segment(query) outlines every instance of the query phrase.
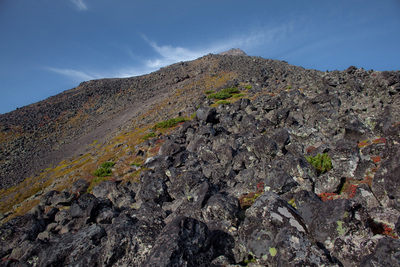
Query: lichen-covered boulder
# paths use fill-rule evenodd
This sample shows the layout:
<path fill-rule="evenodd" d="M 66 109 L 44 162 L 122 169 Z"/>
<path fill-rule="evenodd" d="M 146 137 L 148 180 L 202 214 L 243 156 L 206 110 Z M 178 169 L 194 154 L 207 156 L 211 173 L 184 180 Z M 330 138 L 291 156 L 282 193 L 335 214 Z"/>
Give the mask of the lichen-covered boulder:
<path fill-rule="evenodd" d="M 257 198 L 252 207 L 246 209 L 244 223 L 239 227 L 240 244 L 242 252 L 242 259 L 237 259 L 237 261 L 255 257 L 259 263 L 264 265 L 281 266 L 306 265 L 313 265 L 318 266 L 323 265 L 332 266 L 336 265 L 325 251 L 318 247 L 309 234 L 305 222 L 293 207 L 274 193 L 270 192 L 266 192 Z"/>
<path fill-rule="evenodd" d="M 368 223 L 368 215 L 360 204 L 346 199 L 340 199 L 323 202 L 312 192 L 300 191 L 295 195 L 297 210 L 304 220 L 308 228 L 309 232 L 313 237 L 317 241 L 324 245 L 328 250 L 346 266 L 357 266 L 361 261 L 363 256 L 371 252 L 375 243 L 369 241 L 373 234 Z"/>
<path fill-rule="evenodd" d="M 361 266 L 371 267 L 374 266 L 400 266 L 400 240 L 387 237 L 382 237 L 378 242 L 374 250 L 371 254 L 364 257 L 360 265 Z"/>
<path fill-rule="evenodd" d="M 374 194 L 380 202 L 384 207 L 391 207 L 396 209 L 400 211 L 400 187 L 399 183 L 400 173 L 400 150 L 396 153 L 392 153 L 391 158 L 383 162 L 374 177 L 372 184 L 372 190 Z"/>

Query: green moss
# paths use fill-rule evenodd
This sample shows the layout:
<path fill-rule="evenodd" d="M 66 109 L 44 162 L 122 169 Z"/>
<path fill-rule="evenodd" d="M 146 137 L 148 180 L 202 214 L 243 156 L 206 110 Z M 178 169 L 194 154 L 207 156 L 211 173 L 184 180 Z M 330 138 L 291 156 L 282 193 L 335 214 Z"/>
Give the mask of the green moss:
<path fill-rule="evenodd" d="M 211 94 L 215 92 L 214 90 L 210 90 L 203 92 L 208 95 L 209 94 Z"/>
<path fill-rule="evenodd" d="M 250 85 L 248 85 L 243 88 L 247 89 L 252 89 L 252 86 Z"/>
<path fill-rule="evenodd" d="M 327 153 L 323 153 L 322 155 L 320 154 L 314 157 L 311 156 L 307 157 L 307 161 L 316 168 L 319 173 L 321 174 L 326 172 L 332 169 L 333 168 L 331 159 Z"/>

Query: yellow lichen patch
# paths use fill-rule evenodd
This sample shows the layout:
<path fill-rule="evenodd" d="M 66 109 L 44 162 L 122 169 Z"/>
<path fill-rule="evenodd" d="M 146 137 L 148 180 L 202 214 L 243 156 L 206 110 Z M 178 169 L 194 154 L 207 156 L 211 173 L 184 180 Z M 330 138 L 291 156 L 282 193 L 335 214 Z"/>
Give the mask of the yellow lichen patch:
<path fill-rule="evenodd" d="M 16 209 L 14 213 L 7 217 L 4 221 L 5 222 L 6 222 L 14 218 L 25 214 L 31 210 L 33 208 L 39 204 L 40 200 L 38 199 L 33 199 L 35 200 L 30 200 L 23 203 Z"/>
<path fill-rule="evenodd" d="M 15 205 L 19 204 L 43 190 L 51 183 L 47 180 L 41 180 L 40 177 L 32 177 L 34 178 L 29 178 L 17 185 L 7 189 L 0 190 L 1 199 L 0 206 L 0 212 L 5 213 L 13 210 Z"/>

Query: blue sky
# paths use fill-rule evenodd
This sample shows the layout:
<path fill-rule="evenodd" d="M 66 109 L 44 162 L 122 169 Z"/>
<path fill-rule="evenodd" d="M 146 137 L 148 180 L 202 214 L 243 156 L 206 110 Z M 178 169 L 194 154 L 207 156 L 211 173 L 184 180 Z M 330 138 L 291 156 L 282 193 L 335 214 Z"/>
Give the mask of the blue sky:
<path fill-rule="evenodd" d="M 291 64 L 318 70 L 342 70 L 352 65 L 369 70 L 400 70 L 400 0 L 344 0 L 326 1 L 251 0 L 247 1 L 227 0 L 200 1 L 150 0 L 146 1 L 128 0 L 0 0 L 0 113 L 8 112 L 16 108 L 33 103 L 77 86 L 80 82 L 98 78 L 134 76 L 149 73 L 172 63 L 194 59 L 209 53 L 217 53 L 234 48 L 241 48 L 249 55 L 286 61 Z"/>

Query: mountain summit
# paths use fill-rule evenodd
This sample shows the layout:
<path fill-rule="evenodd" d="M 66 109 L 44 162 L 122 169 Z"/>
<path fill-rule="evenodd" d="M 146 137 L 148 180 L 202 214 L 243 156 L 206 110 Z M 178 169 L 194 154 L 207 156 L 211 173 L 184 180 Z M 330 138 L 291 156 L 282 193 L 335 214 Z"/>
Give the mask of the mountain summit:
<path fill-rule="evenodd" d="M 352 66 L 343 71 L 324 72 L 306 69 L 280 61 L 242 55 L 242 51 L 230 50 L 229 54 L 217 55 L 210 54 L 192 61 L 174 64 L 147 75 L 121 79 L 103 79 L 84 82 L 77 87 L 42 101 L 0 116 L 0 266 L 330 266 L 400 266 L 400 165 L 400 72 L 366 70 Z"/>
<path fill-rule="evenodd" d="M 247 56 L 247 54 L 243 51 L 241 49 L 235 48 L 237 49 L 233 48 L 229 50 L 224 52 L 220 53 L 220 55 L 224 55 L 237 56 Z"/>

